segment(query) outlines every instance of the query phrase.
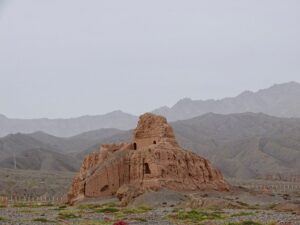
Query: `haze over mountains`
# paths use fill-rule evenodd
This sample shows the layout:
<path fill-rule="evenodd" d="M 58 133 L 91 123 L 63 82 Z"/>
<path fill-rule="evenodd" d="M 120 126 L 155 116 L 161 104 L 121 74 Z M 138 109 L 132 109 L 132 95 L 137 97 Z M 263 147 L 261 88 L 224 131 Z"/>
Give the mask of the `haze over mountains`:
<path fill-rule="evenodd" d="M 219 100 L 197 100 L 185 99 L 181 100 L 172 107 L 163 107 L 154 111 L 154 113 L 162 115 L 166 117 L 171 121 L 182 120 L 187 119 L 206 114 L 211 112 L 221 114 L 225 114 L 249 112 L 262 113 L 279 117 L 300 117 L 300 84 L 295 82 L 286 83 L 275 85 L 267 89 L 264 89 L 257 92 L 245 91 L 236 97 L 226 98 Z"/>
<path fill-rule="evenodd" d="M 39 131 L 42 131 L 56 136 L 65 137 L 73 136 L 85 132 L 105 128 L 115 128 L 125 130 L 129 129 L 135 126 L 137 121 L 137 117 L 120 111 L 115 111 L 104 115 L 92 116 L 84 116 L 76 118 L 64 119 L 12 119 L 8 118 L 3 115 L 0 115 L 0 136 L 4 136 L 8 134 L 15 133 L 31 133 Z"/>
<path fill-rule="evenodd" d="M 234 98 L 228 98 L 221 100 L 195 101 L 191 100 L 181 100 L 172 108 L 155 110 L 154 112 L 167 116 L 169 120 L 180 120 L 172 123 L 178 140 L 183 147 L 196 152 L 206 157 L 228 177 L 250 178 L 267 175 L 284 174 L 299 175 L 300 167 L 300 84 L 293 82 L 279 85 L 275 85 L 268 89 L 262 90 L 255 93 L 246 92 Z M 0 168 L 14 168 L 16 160 L 17 168 L 24 169 L 70 171 L 77 171 L 80 164 L 85 155 L 98 149 L 101 144 L 109 143 L 130 142 L 131 128 L 136 125 L 137 117 L 117 111 L 103 116 L 91 116 L 69 119 L 50 120 L 46 119 L 27 120 L 9 119 L 4 116 L 0 117 L 0 135 L 19 132 L 23 133 L 10 134 L 0 139 Z"/>
<path fill-rule="evenodd" d="M 79 163 L 70 156 L 66 155 L 58 148 L 57 149 L 53 143 L 53 145 L 45 143 L 34 138 L 29 135 L 23 134 L 12 134 L 0 139 L 0 167 L 7 168 L 15 168 L 15 163 L 17 169 L 49 170 L 68 171 L 75 171 L 78 169 Z"/>
<path fill-rule="evenodd" d="M 298 175 L 300 170 L 300 119 L 296 118 L 279 118 L 259 113 L 246 113 L 225 115 L 210 113 L 205 115 L 190 119 L 172 123 L 176 136 L 181 146 L 185 148 L 193 151 L 211 160 L 214 165 L 220 169 L 224 175 L 232 177 L 245 178 L 252 178 L 270 175 L 282 174 L 289 175 Z M 130 141 L 131 130 L 126 133 L 114 135 L 110 138 L 110 142 Z"/>
<path fill-rule="evenodd" d="M 260 176 L 280 174 L 291 175 L 299 174 L 300 166 L 300 119 L 294 118 L 280 118 L 269 116 L 264 114 L 248 113 L 224 115 L 210 113 L 205 115 L 191 119 L 172 123 L 178 140 L 181 146 L 188 149 L 196 152 L 206 157 L 227 176 L 242 178 L 252 178 Z M 74 167 L 78 168 L 79 164 L 85 155 L 98 149 L 101 144 L 108 143 L 130 142 L 130 139 L 132 131 L 110 130 L 99 130 L 86 133 L 70 138 L 61 138 L 48 135 L 44 133 L 22 134 L 10 135 L 0 139 L 0 150 L 1 156 L 0 167 L 14 168 L 12 151 L 16 152 L 17 164 L 17 168 L 28 169 L 46 169 L 69 171 L 75 171 Z M 34 168 L 33 164 L 42 165 Z M 47 157 L 54 160 L 46 161 Z M 41 162 L 37 163 L 37 157 Z"/>
<path fill-rule="evenodd" d="M 173 123 L 174 128 L 178 137 L 179 141 L 183 146 L 196 152 L 208 158 L 227 176 L 243 178 L 252 178 L 269 174 L 273 175 L 277 173 L 282 175 L 299 174 L 300 168 L 300 119 L 279 118 L 270 116 L 263 114 L 247 113 L 226 115 L 214 114 L 210 113 L 202 116 L 187 120 Z"/>
<path fill-rule="evenodd" d="M 211 112 L 221 114 L 225 114 L 249 112 L 263 113 L 279 117 L 300 117 L 300 84 L 295 82 L 281 84 L 272 86 L 272 87 L 255 92 L 246 91 L 236 97 L 226 98 L 219 100 L 197 100 L 185 99 L 181 100 L 172 107 L 163 107 L 152 111 L 156 114 L 163 115 L 170 121 L 184 120 L 203 115 Z M 64 119 L 10 119 L 0 114 L 0 137 L 8 134 L 21 132 L 22 133 L 32 133 L 37 131 L 41 131 L 55 136 L 68 137 L 76 135 L 85 132 L 105 128 L 114 128 L 124 130 L 134 128 L 137 122 L 138 117 L 121 111 L 116 111 L 104 115 L 94 116 L 83 116 L 78 118 Z"/>

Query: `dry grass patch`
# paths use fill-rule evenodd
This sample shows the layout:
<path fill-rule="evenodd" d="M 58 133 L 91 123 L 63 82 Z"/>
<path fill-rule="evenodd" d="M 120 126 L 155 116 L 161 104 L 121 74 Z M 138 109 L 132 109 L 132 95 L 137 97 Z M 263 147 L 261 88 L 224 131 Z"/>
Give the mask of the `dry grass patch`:
<path fill-rule="evenodd" d="M 45 218 L 36 218 L 31 221 L 36 222 L 49 223 L 53 223 L 54 221 L 49 220 Z"/>
<path fill-rule="evenodd" d="M 188 224 L 199 224 L 199 222 L 210 220 L 221 220 L 225 219 L 225 215 L 223 214 L 225 213 L 213 211 L 215 212 L 209 212 L 197 210 L 183 211 L 185 210 L 180 210 L 174 214 L 169 215 L 169 218 L 176 221 L 180 221 L 184 222 Z"/>
<path fill-rule="evenodd" d="M 253 216 L 257 213 L 253 212 L 238 212 L 240 213 L 232 214 L 231 217 L 238 217 L 249 216 Z"/>
<path fill-rule="evenodd" d="M 2 224 L 2 222 L 6 222 L 10 220 L 4 217 L 0 217 L 0 224 Z"/>
<path fill-rule="evenodd" d="M 74 211 L 70 210 L 65 210 L 60 212 L 59 211 L 58 218 L 61 219 L 76 219 L 81 218 L 81 215 Z"/>
<path fill-rule="evenodd" d="M 244 221 L 235 223 L 233 222 L 225 224 L 227 225 L 265 225 L 263 224 L 258 222 L 252 221 Z"/>

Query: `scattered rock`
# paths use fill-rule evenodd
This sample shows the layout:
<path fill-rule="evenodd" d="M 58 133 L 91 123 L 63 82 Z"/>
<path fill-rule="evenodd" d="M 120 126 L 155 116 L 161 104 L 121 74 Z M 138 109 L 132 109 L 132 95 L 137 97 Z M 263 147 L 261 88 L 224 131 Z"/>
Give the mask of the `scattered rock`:
<path fill-rule="evenodd" d="M 292 212 L 298 215 L 300 215 L 300 204 L 299 200 L 298 202 L 294 201 L 296 202 L 288 201 L 290 202 L 284 202 L 284 203 L 282 202 L 278 204 L 274 207 L 275 210 L 287 212 Z"/>

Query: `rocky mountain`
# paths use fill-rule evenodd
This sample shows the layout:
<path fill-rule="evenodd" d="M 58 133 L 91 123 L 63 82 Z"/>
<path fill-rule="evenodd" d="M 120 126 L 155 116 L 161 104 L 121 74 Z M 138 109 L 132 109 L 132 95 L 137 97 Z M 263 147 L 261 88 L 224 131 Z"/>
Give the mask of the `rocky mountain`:
<path fill-rule="evenodd" d="M 281 118 L 270 116 L 260 113 L 246 113 L 225 115 L 210 113 L 193 119 L 179 121 L 171 123 L 178 141 L 181 146 L 191 150 L 207 158 L 228 177 L 251 178 L 261 176 L 278 174 L 293 175 L 299 175 L 300 165 L 300 119 L 294 118 Z M 101 144 L 126 142 L 131 143 L 132 131 L 123 131 L 112 129 L 103 129 L 85 133 L 69 138 L 61 138 L 49 135 L 41 132 L 30 134 L 21 134 L 9 135 L 0 139 L 0 167 L 6 167 L 8 162 L 12 165 L 11 158 L 15 151 L 17 158 L 20 154 L 20 160 L 27 150 L 37 149 L 50 151 L 54 154 L 59 153 L 68 157 L 64 161 L 71 161 L 75 163 L 81 162 L 86 155 L 99 149 Z M 33 163 L 35 159 L 30 160 L 29 156 L 29 162 Z"/>
<path fill-rule="evenodd" d="M 249 113 L 226 115 L 210 114 L 188 120 L 173 123 L 174 128 L 179 141 L 184 147 L 191 149 L 209 159 L 227 176 L 243 178 L 252 178 L 260 176 L 279 174 L 299 174 L 300 168 L 300 119 L 278 118 L 261 114 Z"/>
<path fill-rule="evenodd" d="M 227 114 L 249 112 L 262 113 L 279 117 L 300 117 L 300 102 L 299 98 L 300 94 L 300 84 L 295 82 L 289 82 L 291 83 L 278 84 L 266 89 L 261 90 L 257 92 L 246 91 L 235 97 L 218 100 L 192 100 L 187 98 L 179 101 L 172 108 L 164 107 L 154 110 L 154 113 L 165 116 L 171 121 L 184 120 L 210 113 Z"/>
<path fill-rule="evenodd" d="M 44 132 L 37 132 L 27 135 L 45 144 L 49 145 L 63 153 L 81 152 L 99 143 L 101 143 L 112 136 L 120 134 L 121 134 L 125 131 L 123 131 L 116 129 L 99 129 L 101 130 L 96 130 L 82 133 L 82 134 L 77 135 L 70 137 L 58 137 L 51 135 L 48 134 Z"/>
<path fill-rule="evenodd" d="M 0 168 L 15 168 L 15 164 L 17 169 L 49 170 L 68 171 L 76 171 L 79 165 L 80 161 L 74 157 L 60 153 L 61 150 L 52 145 L 38 140 L 26 134 L 12 134 L 0 139 Z"/>
<path fill-rule="evenodd" d="M 11 156 L 4 159 L 0 161 L 0 166 L 3 168 L 9 168 L 14 169 L 14 162 L 16 162 L 16 168 L 19 169 L 31 170 L 54 171 L 68 171 L 73 172 L 77 171 L 80 164 L 80 161 L 72 157 L 56 152 L 47 149 L 39 148 L 29 149 L 19 153 L 15 157 Z"/>
<path fill-rule="evenodd" d="M 197 100 L 185 99 L 181 100 L 172 107 L 164 107 L 154 110 L 153 113 L 167 117 L 168 121 L 173 121 L 189 119 L 209 113 L 227 114 L 249 112 L 262 113 L 279 117 L 300 117 L 300 84 L 295 82 L 276 85 L 269 88 L 254 92 L 246 91 L 236 97 L 226 98 L 219 100 Z M 68 119 L 11 119 L 0 114 L 0 137 L 13 133 L 31 133 L 41 131 L 55 136 L 64 137 L 69 137 L 93 130 L 98 130 L 104 128 L 111 128 L 125 130 L 132 129 L 137 122 L 138 117 L 120 111 L 116 111 L 104 115 L 92 116 L 86 116 Z"/>
<path fill-rule="evenodd" d="M 259 176 L 284 174 L 289 175 L 299 174 L 300 168 L 300 131 L 300 119 L 278 118 L 259 113 L 246 113 L 225 115 L 209 113 L 205 115 L 191 119 L 172 123 L 177 139 L 180 145 L 197 153 L 207 158 L 227 176 L 231 177 L 248 178 L 254 178 Z M 132 131 L 128 131 L 120 134 L 115 135 L 106 140 L 105 143 L 131 142 L 130 137 Z M 95 150 L 96 147 L 87 150 L 83 153 L 78 154 L 77 157 L 81 159 L 87 154 Z"/>
<path fill-rule="evenodd" d="M 132 130 L 128 130 L 130 131 L 121 131 L 118 133 L 102 139 L 98 139 L 98 141 L 96 141 L 91 145 L 83 151 L 78 151 L 72 154 L 74 156 L 81 161 L 85 158 L 85 156 L 91 153 L 92 152 L 99 150 L 102 144 L 113 143 L 129 142 L 131 138 L 132 134 Z M 94 132 L 92 131 L 91 131 L 92 134 Z M 93 131 L 95 132 L 97 132 L 98 131 Z"/>
<path fill-rule="evenodd" d="M 120 111 L 116 111 L 104 115 L 92 116 L 84 116 L 76 118 L 66 119 L 12 119 L 8 118 L 3 115 L 0 115 L 0 137 L 10 134 L 15 133 L 31 133 L 35 132 L 40 131 L 56 136 L 63 137 L 67 137 L 72 136 L 93 130 L 96 130 L 104 128 L 114 128 L 123 130 L 127 130 L 135 126 L 137 121 L 137 117 Z"/>
<path fill-rule="evenodd" d="M 100 144 L 105 142 L 113 136 L 124 133 L 125 131 L 114 129 L 102 129 L 94 131 L 82 133 L 82 134 L 67 138 L 56 137 L 42 132 L 37 132 L 30 134 L 24 134 L 18 133 L 9 135 L 0 139 L 0 167 L 5 168 L 14 168 L 14 158 L 17 162 L 17 168 L 24 169 L 38 169 L 36 170 L 44 169 L 51 170 L 74 171 L 78 169 L 81 159 L 82 158 L 77 159 L 75 154 L 71 154 L 74 152 L 84 154 L 88 150 L 92 151 L 99 148 Z M 117 140 L 116 136 L 115 140 Z"/>
<path fill-rule="evenodd" d="M 29 149 L 33 149 L 40 148 L 47 149 L 53 151 L 59 151 L 59 150 L 50 145 L 47 144 L 33 138 L 28 135 L 19 133 L 17 134 L 12 134 L 2 138 L 0 138 L 0 159 L 4 159 L 13 155 L 14 154 L 18 154 L 23 152 Z"/>

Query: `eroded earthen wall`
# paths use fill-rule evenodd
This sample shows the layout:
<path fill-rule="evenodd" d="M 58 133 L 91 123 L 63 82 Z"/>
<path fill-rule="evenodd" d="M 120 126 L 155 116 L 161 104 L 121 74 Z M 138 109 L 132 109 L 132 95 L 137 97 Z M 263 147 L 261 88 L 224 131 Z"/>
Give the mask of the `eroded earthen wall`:
<path fill-rule="evenodd" d="M 133 143 L 129 144 L 109 145 L 104 145 L 99 152 L 87 156 L 82 165 L 80 172 L 74 180 L 69 197 L 70 201 L 79 197 L 98 197 L 115 195 L 117 192 L 120 193 L 120 189 L 127 190 L 124 186 L 134 186 L 134 189 L 141 193 L 146 190 L 157 190 L 163 187 L 179 191 L 196 190 L 228 190 L 229 186 L 224 180 L 220 172 L 211 166 L 210 162 L 194 153 L 181 149 L 177 143 L 172 128 L 167 123 L 165 118 L 151 114 L 146 114 L 141 117 L 138 125 L 134 133 Z"/>

